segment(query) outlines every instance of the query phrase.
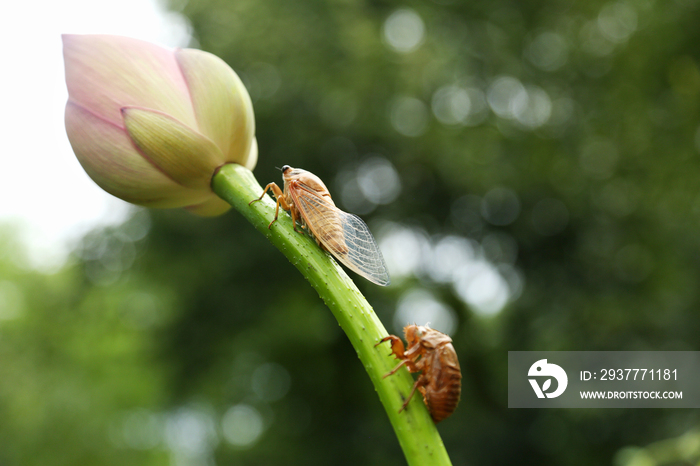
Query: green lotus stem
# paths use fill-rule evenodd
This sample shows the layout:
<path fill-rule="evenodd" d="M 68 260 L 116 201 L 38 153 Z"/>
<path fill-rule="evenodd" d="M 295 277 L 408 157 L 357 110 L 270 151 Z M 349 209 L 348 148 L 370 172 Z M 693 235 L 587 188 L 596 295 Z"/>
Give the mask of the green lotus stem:
<path fill-rule="evenodd" d="M 294 231 L 291 217 L 281 212 L 277 222 L 267 229 L 275 214 L 275 202 L 268 196 L 250 205 L 251 201 L 260 197 L 263 190 L 250 170 L 238 164 L 227 164 L 220 168 L 212 179 L 212 189 L 220 197 L 229 203 L 290 260 L 316 290 L 321 298 L 330 309 L 349 339 L 371 379 L 392 424 L 409 465 L 414 466 L 434 465 L 439 466 L 451 464 L 441 438 L 419 394 L 413 397 L 406 410 L 398 413 L 414 382 L 407 370 L 401 370 L 388 378 L 382 377 L 399 363 L 390 354 L 389 344 L 374 347 L 388 333 L 370 305 L 341 267 L 308 236 Z"/>

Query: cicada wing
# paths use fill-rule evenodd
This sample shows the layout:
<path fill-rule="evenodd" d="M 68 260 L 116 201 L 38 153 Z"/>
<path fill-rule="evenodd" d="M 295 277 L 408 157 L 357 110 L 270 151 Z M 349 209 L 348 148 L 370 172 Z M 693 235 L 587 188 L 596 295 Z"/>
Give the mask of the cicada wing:
<path fill-rule="evenodd" d="M 303 191 L 293 195 L 295 203 L 310 230 L 320 243 L 342 263 L 350 269 L 374 283 L 383 286 L 389 285 L 390 281 L 385 262 L 373 236 L 364 222 L 357 216 L 343 212 L 335 206 L 332 202 L 321 196 L 312 195 Z"/>
<path fill-rule="evenodd" d="M 343 227 L 344 237 L 348 252 L 346 256 L 339 258 L 347 267 L 374 283 L 382 286 L 386 286 L 390 284 L 390 280 L 386 265 L 383 257 L 374 238 L 366 224 L 357 216 L 341 211 L 339 211 Z"/>

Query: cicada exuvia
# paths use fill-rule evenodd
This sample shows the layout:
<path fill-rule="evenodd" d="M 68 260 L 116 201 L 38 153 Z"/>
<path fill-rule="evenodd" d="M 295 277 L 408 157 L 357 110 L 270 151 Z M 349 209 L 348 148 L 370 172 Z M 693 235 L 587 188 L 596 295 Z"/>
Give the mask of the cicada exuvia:
<path fill-rule="evenodd" d="M 277 201 L 275 216 L 269 227 L 277 220 L 280 206 L 291 213 L 295 231 L 298 223 L 312 234 L 319 246 L 328 251 L 342 263 L 350 269 L 374 283 L 383 286 L 389 285 L 390 281 L 383 257 L 374 239 L 367 226 L 359 217 L 345 212 L 336 207 L 325 184 L 315 175 L 305 170 L 286 165 L 281 168 L 284 184 L 284 191 L 275 182 L 268 183 L 258 201 L 271 189 Z"/>
<path fill-rule="evenodd" d="M 383 376 L 386 377 L 393 374 L 405 365 L 410 372 L 421 372 L 404 404 L 399 411 L 405 409 L 417 389 L 420 391 L 432 418 L 436 423 L 451 415 L 459 403 L 461 391 L 461 371 L 455 350 L 450 336 L 425 326 L 414 325 L 405 326 L 404 331 L 408 347 L 406 350 L 402 339 L 393 335 L 389 335 L 378 342 L 376 346 L 386 341 L 391 341 L 392 354 L 401 361 L 393 370 Z"/>

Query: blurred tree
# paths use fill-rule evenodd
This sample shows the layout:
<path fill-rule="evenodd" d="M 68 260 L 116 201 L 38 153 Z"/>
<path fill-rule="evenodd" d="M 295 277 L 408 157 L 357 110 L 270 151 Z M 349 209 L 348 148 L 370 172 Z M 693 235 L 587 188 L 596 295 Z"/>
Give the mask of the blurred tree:
<path fill-rule="evenodd" d="M 365 215 L 378 232 L 397 283 L 385 292 L 361 282 L 388 325 L 396 308 L 398 325 L 427 314 L 409 305 L 412 289 L 428 290 L 422 309 L 440 304 L 429 320 L 457 323 L 453 332 L 465 372 L 464 402 L 454 417 L 440 427 L 455 463 L 507 464 L 515 462 L 582 464 L 609 462 L 619 447 L 681 433 L 697 421 L 692 411 L 514 413 L 505 409 L 505 356 L 507 350 L 696 349 L 697 312 L 699 191 L 697 183 L 700 74 L 697 44 L 697 3 L 570 2 L 465 4 L 457 2 L 224 2 L 194 0 L 174 6 L 190 18 L 198 45 L 225 58 L 241 75 L 254 98 L 261 155 L 256 174 L 262 183 L 280 178 L 273 167 L 288 164 L 309 169 L 327 181 L 342 208 Z M 250 258 L 233 259 L 250 279 L 241 288 L 239 275 L 220 285 L 236 296 L 235 314 L 268 322 L 258 328 L 281 346 L 266 355 L 291 371 L 291 395 L 307 400 L 313 421 L 304 437 L 315 441 L 302 451 L 329 463 L 339 448 L 350 463 L 379 464 L 380 455 L 395 454 L 387 423 L 380 419 L 371 435 L 363 422 L 374 399 L 342 337 L 312 350 L 334 349 L 333 354 L 288 354 L 291 334 L 304 341 L 301 322 L 318 319 L 318 300 L 272 251 L 231 216 L 220 220 L 238 232 L 197 238 L 209 247 L 217 240 L 216 250 L 245 240 Z M 246 453 L 221 449 L 222 459 L 245 457 L 286 438 L 284 425 L 275 420 L 275 439 L 267 437 Z M 205 326 L 200 304 L 190 309 L 195 319 L 179 327 L 183 338 L 192 338 L 196 326 Z M 353 448 L 369 437 L 382 441 L 374 448 Z M 331 375 L 303 383 L 309 372 Z M 212 342 L 212 333 L 206 326 L 201 337 Z M 216 321 L 225 341 L 232 335 Z M 168 250 L 153 257 L 170 257 L 178 253 Z M 269 327 L 272 319 L 286 324 Z"/>
<path fill-rule="evenodd" d="M 647 445 L 697 428 L 697 414 L 690 410 L 507 410 L 506 375 L 507 350 L 699 350 L 700 214 L 700 34 L 698 1 L 532 2 L 265 1 L 172 0 L 170 4 L 190 19 L 196 45 L 225 59 L 241 75 L 254 100 L 260 156 L 256 175 L 261 183 L 281 180 L 275 166 L 298 165 L 322 177 L 341 208 L 362 215 L 377 234 L 395 282 L 386 290 L 357 280 L 388 328 L 398 332 L 402 323 L 428 321 L 452 334 L 464 374 L 462 405 L 439 427 L 454 464 L 627 464 L 631 445 Z M 344 336 L 311 288 L 260 235 L 234 213 L 215 219 L 198 219 L 181 212 L 137 211 L 126 225 L 86 236 L 73 265 L 53 277 L 25 272 L 3 261 L 0 298 L 21 308 L 4 307 L 0 327 L 0 425 L 0 464 L 336 464 L 401 465 L 403 457 L 370 383 Z"/>

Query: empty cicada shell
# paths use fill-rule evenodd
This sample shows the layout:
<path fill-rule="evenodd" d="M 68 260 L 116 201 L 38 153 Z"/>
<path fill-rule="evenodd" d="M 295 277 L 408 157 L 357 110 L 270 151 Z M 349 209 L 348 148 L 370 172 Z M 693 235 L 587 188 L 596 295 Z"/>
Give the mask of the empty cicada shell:
<path fill-rule="evenodd" d="M 383 377 L 391 375 L 405 365 L 410 373 L 421 372 L 410 393 L 399 412 L 405 409 L 417 389 L 419 390 L 434 422 L 439 422 L 452 414 L 458 405 L 461 391 L 461 372 L 457 356 L 450 337 L 445 334 L 425 326 L 409 325 L 404 328 L 408 349 L 404 349 L 404 343 L 400 338 L 393 335 L 388 336 L 379 341 L 376 346 L 386 341 L 390 341 L 392 352 L 401 362 Z"/>

